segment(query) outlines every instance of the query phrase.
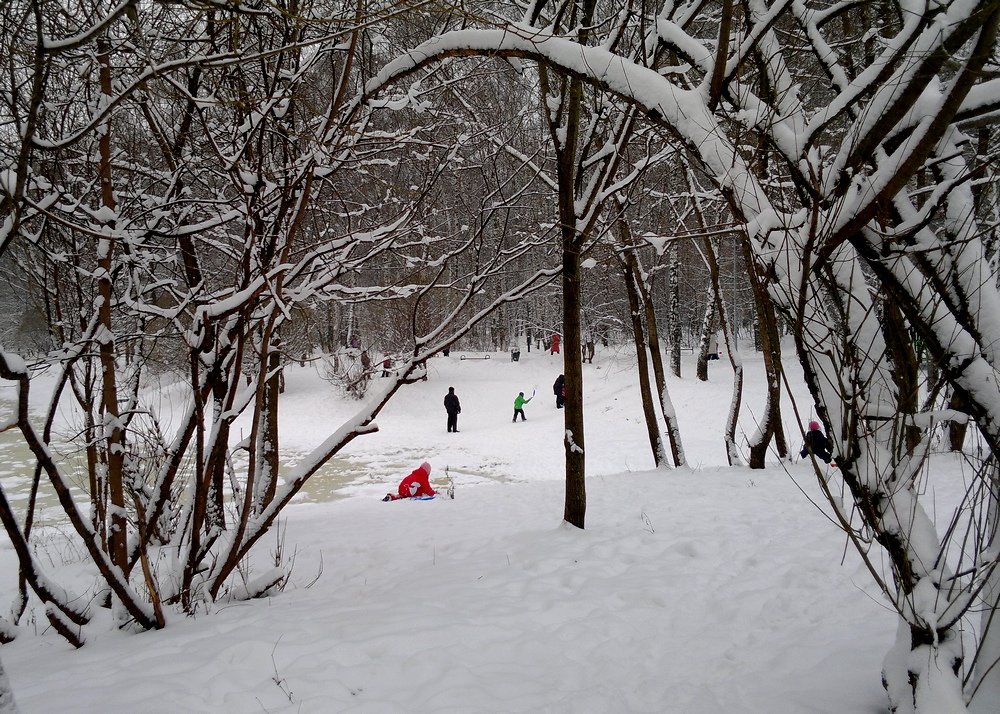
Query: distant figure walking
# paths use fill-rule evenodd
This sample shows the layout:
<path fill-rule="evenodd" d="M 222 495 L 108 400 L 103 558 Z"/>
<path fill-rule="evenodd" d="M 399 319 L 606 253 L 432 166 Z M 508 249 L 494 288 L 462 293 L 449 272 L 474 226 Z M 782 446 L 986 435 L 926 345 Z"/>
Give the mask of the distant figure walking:
<path fill-rule="evenodd" d="M 390 377 L 390 370 L 392 366 L 392 360 L 389 353 L 384 353 L 384 357 L 382 365 L 383 369 L 382 370 L 381 377 Z"/>
<path fill-rule="evenodd" d="M 531 397 L 525 399 L 524 392 L 520 392 L 514 401 L 514 410 L 512 422 L 516 422 L 519 414 L 522 421 L 526 420 L 523 408 L 525 404 L 531 401 Z"/>
<path fill-rule="evenodd" d="M 444 405 L 447 412 L 447 431 L 456 433 L 458 432 L 457 425 L 458 414 L 462 411 L 459 399 L 455 393 L 454 387 L 449 387 L 448 393 L 444 398 Z"/>
<path fill-rule="evenodd" d="M 552 337 L 550 350 L 550 354 L 556 354 L 560 353 L 560 335 L 556 332 Z"/>
<path fill-rule="evenodd" d="M 799 455 L 804 458 L 811 453 L 828 464 L 831 462 L 832 455 L 828 439 L 821 429 L 819 422 L 813 420 L 808 423 L 808 430 L 804 438 L 804 445 Z"/>
<path fill-rule="evenodd" d="M 589 331 L 588 331 L 585 338 L 585 342 L 582 348 L 582 362 L 592 363 L 595 352 L 595 344 L 593 334 Z"/>
<path fill-rule="evenodd" d="M 431 466 L 428 462 L 424 462 L 400 482 L 397 494 L 387 493 L 382 500 L 387 501 L 419 497 L 432 497 L 438 494 L 430 485 L 429 478 L 431 471 Z"/>
<path fill-rule="evenodd" d="M 707 360 L 719 360 L 719 345 L 717 333 L 714 333 L 710 336 Z"/>
<path fill-rule="evenodd" d="M 565 395 L 565 378 L 563 374 L 560 374 L 556 379 L 553 385 L 553 392 L 555 396 L 556 406 L 557 410 L 563 408 Z"/>

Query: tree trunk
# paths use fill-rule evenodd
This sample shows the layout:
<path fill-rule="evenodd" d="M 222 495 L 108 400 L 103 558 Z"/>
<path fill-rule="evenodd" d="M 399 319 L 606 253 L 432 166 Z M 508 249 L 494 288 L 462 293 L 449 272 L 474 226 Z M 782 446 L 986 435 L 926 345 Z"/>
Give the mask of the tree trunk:
<path fill-rule="evenodd" d="M 564 434 L 564 443 L 566 462 L 566 490 L 564 514 L 565 521 L 581 529 L 585 526 L 586 503 L 583 389 L 583 374 L 580 347 L 580 258 L 575 229 L 563 224 L 563 272 L 562 276 L 564 308 L 563 327 L 565 346 L 563 356 L 565 381 Z"/>
<path fill-rule="evenodd" d="M 887 353 L 893 366 L 892 376 L 897 388 L 897 412 L 902 418 L 899 423 L 904 424 L 902 438 L 906 453 L 911 455 L 922 439 L 922 430 L 904 416 L 914 416 L 919 408 L 918 364 L 912 341 L 908 332 L 905 321 L 891 293 L 887 292 L 882 297 L 883 330 L 888 349 Z"/>
<path fill-rule="evenodd" d="M 647 354 L 647 344 L 641 312 L 639 291 L 637 285 L 641 278 L 637 273 L 634 254 L 630 247 L 626 247 L 625 256 L 619 260 L 622 269 L 629 305 L 629 311 L 636 352 L 639 386 L 642 406 L 648 438 L 656 467 L 661 468 L 666 460 L 666 456 L 652 396 L 649 375 L 649 360 Z M 618 222 L 624 245 L 631 246 L 631 241 L 626 239 L 625 235 L 628 229 L 623 220 Z M 649 349 L 656 351 L 657 347 L 650 345 Z"/>
<path fill-rule="evenodd" d="M 561 110 L 554 117 L 545 105 L 549 91 L 548 75 L 542 65 L 540 74 L 544 115 L 550 117 L 549 128 L 556 152 L 556 166 L 562 258 L 563 322 L 564 351 L 563 357 L 565 381 L 564 434 L 566 481 L 564 520 L 581 529 L 585 527 L 586 504 L 584 423 L 580 318 L 582 306 L 581 294 L 580 255 L 582 240 L 577 227 L 577 162 L 583 89 L 582 79 L 575 77 L 565 79 L 560 98 Z M 574 6 L 568 23 L 577 31 L 580 44 L 586 44 L 596 0 L 583 0 Z"/>
<path fill-rule="evenodd" d="M 718 320 L 723 333 L 724 341 L 734 375 L 733 392 L 725 429 L 724 440 L 729 466 L 743 464 L 736 446 L 735 435 L 742 400 L 743 374 L 742 360 L 735 347 L 735 343 L 726 310 L 725 302 L 721 292 L 718 261 L 716 252 L 710 238 L 705 238 L 703 243 L 706 261 L 709 269 Z"/>
<path fill-rule="evenodd" d="M 963 422 L 951 421 L 948 426 L 948 437 L 949 449 L 954 452 L 961 452 L 963 448 L 967 432 L 968 422 Z M 968 407 L 962 394 L 956 390 L 953 390 L 947 408 L 963 412 L 968 412 Z"/>
<path fill-rule="evenodd" d="M 624 209 L 620 202 L 613 198 L 620 242 L 624 248 L 619 257 L 619 262 L 622 268 L 628 298 L 639 373 L 640 391 L 648 435 L 656 466 L 660 468 L 667 459 L 652 396 L 648 370 L 652 368 L 661 408 L 665 419 L 674 467 L 684 464 L 684 457 L 674 410 L 667 391 L 653 303 L 646 286 L 638 257 L 634 249 L 635 244 L 629 224 L 624 218 Z"/>
<path fill-rule="evenodd" d="M 97 337 L 102 374 L 102 387 L 101 398 L 104 421 L 103 433 L 106 443 L 106 471 L 110 515 L 108 543 L 111 560 L 124 573 L 127 569 L 127 552 L 128 524 L 126 515 L 123 480 L 123 468 L 125 452 L 124 435 L 119 413 L 116 377 L 115 344 L 112 320 L 112 260 L 115 247 L 112 235 L 116 225 L 115 214 L 116 206 L 111 171 L 111 126 L 106 124 L 99 140 L 99 165 L 101 196 L 101 206 L 105 213 L 104 226 L 107 234 L 98 240 L 97 273 L 100 333 Z M 110 102 L 112 95 L 112 84 L 110 64 L 110 46 L 106 40 L 99 40 L 98 53 L 101 94 Z"/>
<path fill-rule="evenodd" d="M 710 341 L 716 330 L 717 289 L 711 283 L 701 327 L 696 370 L 696 376 L 699 381 L 708 381 L 709 376 L 708 361 Z"/>
<path fill-rule="evenodd" d="M 660 347 L 660 341 L 652 298 L 644 282 L 638 282 L 637 287 L 645 312 L 645 321 L 650 349 L 650 358 L 662 412 L 666 423 L 668 440 L 674 467 L 683 466 L 686 462 L 675 411 L 668 392 Z"/>
<path fill-rule="evenodd" d="M 670 335 L 670 361 L 672 374 L 677 377 L 681 377 L 681 353 L 683 332 L 680 314 L 680 265 L 678 245 L 676 241 L 671 244 L 669 256 L 668 289 L 669 295 Z"/>
<path fill-rule="evenodd" d="M 263 443 L 261 449 L 262 455 L 261 462 L 265 469 L 265 476 L 258 485 L 259 494 L 254 503 L 254 513 L 260 513 L 269 505 L 275 495 L 280 465 L 279 458 L 278 426 L 279 398 L 281 375 L 280 362 L 281 354 L 274 344 L 267 356 L 267 380 L 265 385 Z"/>
<path fill-rule="evenodd" d="M 768 447 L 773 437 L 779 458 L 788 458 L 788 448 L 781 417 L 781 386 L 782 370 L 780 341 L 774 304 L 761 283 L 760 277 L 753 268 L 752 256 L 748 244 L 744 241 L 744 256 L 753 292 L 757 316 L 757 329 L 755 334 L 759 340 L 765 371 L 767 387 L 767 395 L 762 417 L 757 433 L 751 438 L 749 446 L 749 466 L 753 469 L 763 469 Z"/>

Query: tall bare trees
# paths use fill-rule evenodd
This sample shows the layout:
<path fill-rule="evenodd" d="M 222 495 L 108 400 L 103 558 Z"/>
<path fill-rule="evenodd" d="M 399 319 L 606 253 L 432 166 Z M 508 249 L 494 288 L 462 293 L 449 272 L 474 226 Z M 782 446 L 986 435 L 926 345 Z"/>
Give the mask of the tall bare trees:
<path fill-rule="evenodd" d="M 543 31 L 518 24 L 440 36 L 394 62 L 385 73 L 386 80 L 447 57 L 489 53 L 533 61 L 622 97 L 672 134 L 727 203 L 734 219 L 745 231 L 753 268 L 781 316 L 794 325 L 799 360 L 819 413 L 832 434 L 841 477 L 853 503 L 848 508 L 832 497 L 831 506 L 863 553 L 869 540 L 881 544 L 891 567 L 879 580 L 900 617 L 900 642 L 884 673 L 892 708 L 899 712 L 979 709 L 996 700 L 1000 668 L 959 648 L 961 624 L 980 603 L 995 611 L 989 584 L 997 565 L 991 529 L 977 526 L 995 520 L 996 480 L 985 471 L 974 504 L 955 511 L 955 524 L 939 533 L 921 504 L 926 460 L 913 457 L 914 441 L 900 437 L 910 424 L 926 425 L 931 415 L 919 414 L 892 374 L 887 335 L 872 293 L 890 294 L 966 406 L 993 454 L 997 454 L 998 392 L 996 344 L 998 295 L 968 186 L 976 172 L 963 126 L 991 120 L 1000 95 L 984 70 L 995 58 L 1000 6 L 992 0 L 929 6 L 882 2 L 877 18 L 866 5 L 747 2 L 671 3 L 635 8 L 637 21 L 623 32 L 615 3 L 600 6 L 593 26 L 609 28 L 603 40 L 587 44 L 553 24 Z M 681 61 L 671 72 L 655 72 L 637 61 L 632 49 L 650 26 L 656 38 L 642 47 L 664 47 Z M 530 3 L 530 16 L 567 13 L 577 4 L 538 2 Z M 995 627 L 982 632 L 973 647 L 992 651 Z"/>
<path fill-rule="evenodd" d="M 101 574 L 105 590 L 95 602 L 112 604 L 122 626 L 163 627 L 167 605 L 193 611 L 223 594 L 245 557 L 307 480 L 349 441 L 377 429 L 375 418 L 398 389 L 423 374 L 425 360 L 484 321 L 497 307 L 522 298 L 558 275 L 558 266 L 536 261 L 530 269 L 510 270 L 548 238 L 519 231 L 508 218 L 525 185 L 515 172 L 479 183 L 469 201 L 475 229 L 438 219 L 436 184 L 454 156 L 482 162 L 483 127 L 411 95 L 362 113 L 351 103 L 367 60 L 363 36 L 377 24 L 397 22 L 395 4 L 306 2 L 236 8 L 83 4 L 72 18 L 50 3 L 28 1 L 16 7 L 21 19 L 4 27 L 14 90 L 5 96 L 7 116 L 25 130 L 4 133 L 3 255 L 38 287 L 50 317 L 52 350 L 38 361 L 58 375 L 43 427 L 29 409 L 33 366 L 11 353 L 0 354 L 0 376 L 18 385 L 17 412 L 4 429 L 17 429 L 37 460 L 36 479 L 51 482 L 69 519 Z M 404 305 L 407 329 L 394 376 L 294 469 L 281 465 L 278 386 L 296 324 L 330 304 L 355 304 L 367 299 Z M 0 498 L 0 516 L 20 558 L 26 597 L 28 587 L 45 603 L 53 625 L 76 645 L 82 644 L 90 606 L 50 583 L 29 547 L 32 513 L 20 523 L 5 498 Z M 69 488 L 74 462 L 53 457 L 56 444 L 74 439 L 51 429 L 65 392 L 79 425 L 91 518 L 74 501 Z M 151 376 L 175 380 L 176 403 L 165 422 L 144 389 Z M 248 587 L 251 597 L 281 582 L 280 571 Z M 249 420 L 250 436 L 234 444 L 233 425 L 242 414 Z"/>
<path fill-rule="evenodd" d="M 371 429 L 381 407 L 427 358 L 501 305 L 562 273 L 562 331 L 566 341 L 566 520 L 583 527 L 586 507 L 579 299 L 582 255 L 618 219 L 605 206 L 651 165 L 703 179 L 740 237 L 758 312 L 770 325 L 770 309 L 794 328 L 798 361 L 837 453 L 837 479 L 818 474 L 835 516 L 866 558 L 872 542 L 884 549 L 887 570 L 871 569 L 900 619 L 900 640 L 884 671 L 891 704 L 899 712 L 984 707 L 1000 698 L 995 539 L 998 485 L 993 467 L 984 467 L 949 527 L 937 528 L 923 504 L 932 422 L 971 418 L 994 457 L 1000 449 L 996 261 L 988 211 L 976 195 L 988 182 L 976 161 L 1000 102 L 994 66 L 1000 3 L 990 0 L 919 5 L 779 2 L 466 2 L 453 13 L 386 3 L 296 3 L 262 7 L 80 5 L 76 21 L 40 0 L 26 0 L 4 16 L 8 75 L 0 250 L 14 251 L 46 293 L 62 377 L 80 408 L 96 520 L 89 522 L 63 499 L 123 615 L 148 628 L 163 620 L 154 603 L 176 600 L 188 607 L 217 595 L 239 561 L 315 469 L 346 443 Z M 277 487 L 274 380 L 282 365 L 281 336 L 298 309 L 369 296 L 409 299 L 412 335 L 398 376 Z M 465 101 L 455 113 L 436 108 L 430 97 L 472 81 L 453 58 L 500 57 L 540 87 L 532 127 L 546 132 L 551 153 L 482 141 L 481 103 Z M 426 207 L 442 171 L 457 157 L 486 162 L 503 155 L 511 159 L 505 179 L 483 187 L 476 230 L 436 224 Z M 135 355 L 160 355 L 184 373 L 189 395 L 178 429 L 160 430 L 138 387 L 143 360 L 128 360 Z M 917 334 L 964 413 L 920 407 L 908 339 Z M 507 208 L 534 182 L 552 193 L 556 225 L 511 242 Z M 369 28 L 426 9 L 406 30 L 409 49 L 374 73 L 382 49 Z M 58 491 L 67 481 L 24 407 L 13 420 Z M 236 475 L 228 456 L 233 418 L 252 414 L 249 468 Z M 182 554 L 169 578 L 129 577 L 164 543 Z M 657 127 L 670 149 L 650 147 L 629 164 L 639 125 Z M 519 258 L 558 235 L 559 260 L 526 268 Z M 27 396 L 30 372 L 23 361 L 5 354 L 0 368 Z M 962 626 L 979 607 L 991 614 L 969 648 L 959 647 Z M 771 418 L 779 396 L 778 366 L 770 364 L 767 431 L 781 436 Z M 63 603 L 51 609 L 68 632 L 86 615 Z M 60 599 L 40 577 L 28 577 L 39 597 Z M 362 175 L 382 192 L 375 202 L 351 178 Z M 630 270 L 637 317 L 642 301 L 638 269 Z M 425 325 L 421 308 L 434 302 L 441 319 Z"/>

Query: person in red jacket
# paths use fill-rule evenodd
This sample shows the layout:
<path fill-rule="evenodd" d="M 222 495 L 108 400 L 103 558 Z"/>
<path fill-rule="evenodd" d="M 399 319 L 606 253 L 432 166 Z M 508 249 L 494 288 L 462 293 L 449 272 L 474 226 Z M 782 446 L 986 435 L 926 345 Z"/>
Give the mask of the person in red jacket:
<path fill-rule="evenodd" d="M 388 493 L 383 499 L 383 501 L 396 500 L 424 496 L 434 496 L 438 494 L 431 486 L 429 482 L 429 478 L 431 471 L 431 466 L 428 462 L 424 462 L 400 482 L 397 494 Z"/>

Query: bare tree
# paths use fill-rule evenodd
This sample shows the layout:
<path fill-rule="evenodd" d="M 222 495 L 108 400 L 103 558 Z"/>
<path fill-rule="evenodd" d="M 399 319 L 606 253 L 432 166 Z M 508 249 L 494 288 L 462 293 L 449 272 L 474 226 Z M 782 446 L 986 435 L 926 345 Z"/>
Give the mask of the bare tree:
<path fill-rule="evenodd" d="M 654 404 L 658 402 L 663 415 L 673 466 L 684 466 L 685 460 L 677 418 L 668 392 L 661 357 L 661 349 L 652 302 L 640 264 L 630 227 L 623 214 L 623 206 L 615 199 L 615 213 L 619 216 L 617 223 L 621 252 L 617 256 L 622 269 L 628 297 L 632 331 L 637 357 L 640 392 L 648 434 L 655 463 L 660 466 L 666 463 L 666 449 L 660 432 L 659 423 Z M 654 400 L 652 391 L 654 384 L 658 397 Z M 650 383 L 651 372 L 655 382 Z"/>
<path fill-rule="evenodd" d="M 654 17 L 641 16 L 644 27 L 656 27 L 657 40 L 686 61 L 685 67 L 666 77 L 632 60 L 622 34 L 609 36 L 603 45 L 587 46 L 576 38 L 517 24 L 441 36 L 394 61 L 378 80 L 389 81 L 446 57 L 487 54 L 531 60 L 619 95 L 676 136 L 728 204 L 735 220 L 744 226 L 754 265 L 778 310 L 795 328 L 798 357 L 817 409 L 833 438 L 839 471 L 853 504 L 845 509 L 834 496 L 830 504 L 863 554 L 868 552 L 850 519 L 859 518 L 863 534 L 881 545 L 891 566 L 889 575 L 871 571 L 898 611 L 901 638 L 883 673 L 894 711 L 981 710 L 997 700 L 1000 672 L 995 661 L 969 660 L 959 647 L 961 623 L 981 604 L 991 613 L 996 609 L 995 593 L 986 588 L 998 564 L 987 532 L 975 526 L 995 516 L 996 482 L 985 473 L 974 503 L 954 513 L 961 526 L 938 532 L 920 503 L 925 460 L 896 449 L 907 424 L 926 425 L 929 415 L 899 413 L 898 386 L 890 374 L 886 339 L 871 296 L 875 291 L 891 294 L 942 370 L 942 377 L 960 392 L 992 453 L 997 454 L 998 394 L 995 315 L 1000 303 L 972 208 L 961 124 L 988 121 L 998 104 L 996 90 L 982 70 L 994 57 L 1000 7 L 991 0 L 923 9 L 886 3 L 877 19 L 852 6 L 746 3 L 665 4 Z M 765 181 L 742 150 L 747 146 L 766 147 L 771 171 Z M 841 29 L 865 18 L 877 21 L 883 43 Z M 996 627 L 981 633 L 975 648 L 993 652 Z M 535 19 L 550 4 L 538 0 L 528 13 Z M 933 179 L 916 189 L 914 177 L 925 170 Z M 853 51 L 870 54 L 872 62 L 853 62 Z M 958 533 L 971 534 L 963 550 Z"/>
<path fill-rule="evenodd" d="M 29 116 L 34 130 L 5 146 L 4 159 L 22 179 L 4 183 L 5 259 L 29 276 L 48 311 L 53 350 L 33 365 L 13 353 L 0 353 L 0 377 L 16 382 L 20 401 L 6 429 L 16 429 L 37 459 L 36 482 L 47 479 L 101 576 L 104 593 L 95 602 L 113 605 L 120 626 L 163 627 L 165 606 L 194 612 L 226 593 L 243 560 L 309 478 L 351 440 L 377 430 L 376 417 L 399 389 L 424 375 L 426 359 L 477 328 L 492 312 L 548 285 L 560 272 L 553 262 L 525 260 L 552 239 L 509 221 L 530 182 L 506 165 L 507 176 L 479 182 L 476 229 L 450 225 L 433 209 L 448 156 L 484 161 L 488 127 L 410 96 L 360 112 L 347 101 L 357 90 L 366 59 L 361 36 L 371 25 L 398 22 L 394 4 L 303 3 L 287 8 L 88 7 L 78 24 L 53 7 L 29 2 L 22 9 L 38 50 L 11 59 L 11 71 L 47 97 L 42 103 L 14 92 L 9 107 L 14 116 Z M 278 437 L 281 379 L 301 322 L 332 304 L 373 311 L 401 307 L 396 368 L 354 415 L 294 468 L 283 468 Z M 23 528 L 0 489 L 0 517 L 18 556 L 24 585 L 15 616 L 23 614 L 29 588 L 44 603 L 53 626 L 76 646 L 82 645 L 90 610 L 73 594 L 52 585 L 30 547 L 33 499 Z M 182 396 L 172 424 L 162 423 L 142 388 L 158 371 L 171 373 Z M 68 466 L 56 453 L 59 443 L 76 443 L 85 454 L 92 519 L 72 499 Z M 34 369 L 49 368 L 58 378 L 41 427 L 28 410 Z M 63 390 L 71 392 L 81 426 L 77 436 L 52 433 Z M 252 598 L 282 583 L 280 571 L 240 588 Z M 233 424 L 241 414 L 250 420 L 250 436 L 234 445 Z"/>

